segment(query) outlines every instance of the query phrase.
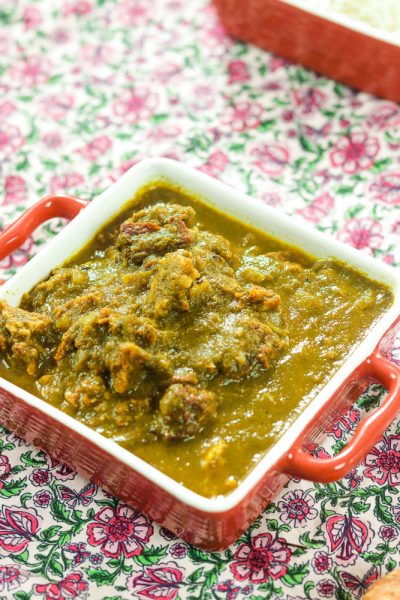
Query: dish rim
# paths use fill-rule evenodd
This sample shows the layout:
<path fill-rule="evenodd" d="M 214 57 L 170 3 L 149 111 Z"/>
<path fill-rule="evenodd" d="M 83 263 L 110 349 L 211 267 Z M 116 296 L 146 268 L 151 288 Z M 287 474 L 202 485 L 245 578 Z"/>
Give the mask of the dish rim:
<path fill-rule="evenodd" d="M 397 33 L 387 32 L 362 21 L 353 18 L 334 10 L 330 9 L 328 11 L 322 7 L 308 6 L 305 0 L 279 0 L 279 1 L 299 9 L 307 13 L 314 15 L 342 26 L 349 30 L 351 30 L 370 38 L 390 44 L 396 47 L 400 48 L 400 40 L 395 38 Z"/>
<path fill-rule="evenodd" d="M 258 201 L 199 171 L 176 161 L 164 158 L 152 158 L 141 161 L 132 167 L 106 190 L 98 196 L 71 222 L 0 288 L 0 299 L 4 299 L 15 305 L 23 293 L 48 275 L 49 271 L 69 258 L 114 215 L 121 211 L 144 185 L 153 182 L 167 181 L 198 197 L 209 204 L 284 241 L 300 247 L 311 254 L 338 258 L 359 269 L 371 277 L 389 285 L 394 293 L 394 303 L 377 321 L 337 371 L 321 389 L 280 437 L 251 469 L 235 490 L 227 494 L 209 498 L 187 488 L 131 452 L 58 409 L 3 378 L 0 378 L 0 387 L 68 427 L 166 491 L 181 502 L 205 513 L 224 513 L 241 503 L 262 478 L 289 452 L 295 440 L 299 438 L 317 413 L 321 410 L 341 384 L 372 352 L 381 339 L 400 315 L 400 277 L 393 268 L 319 231 L 307 224 L 298 222 L 292 217 Z M 79 242 L 79 231 L 90 229 L 91 233 Z M 118 207 L 110 206 L 118 198 Z M 71 249 L 71 240 L 76 242 Z M 305 247 L 299 240 L 306 241 Z M 279 230 L 286 235 L 278 235 Z"/>

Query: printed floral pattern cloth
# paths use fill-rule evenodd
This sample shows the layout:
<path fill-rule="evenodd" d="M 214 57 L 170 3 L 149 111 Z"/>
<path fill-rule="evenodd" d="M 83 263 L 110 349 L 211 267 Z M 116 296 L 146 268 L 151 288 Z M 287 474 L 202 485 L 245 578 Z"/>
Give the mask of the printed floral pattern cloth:
<path fill-rule="evenodd" d="M 90 200 L 141 158 L 161 155 L 184 161 L 337 238 L 398 268 L 400 261 L 400 108 L 395 104 L 358 93 L 258 49 L 232 40 L 224 32 L 208 0 L 2 0 L 0 7 L 0 219 L 3 227 L 42 195 L 66 190 Z M 400 546 L 400 420 L 394 423 L 362 463 L 342 481 L 324 486 L 294 479 L 238 542 L 224 552 L 206 553 L 190 546 L 82 478 L 6 430 L 0 433 L 0 597 L 14 600 L 90 598 L 126 600 L 130 598 L 228 600 L 239 599 L 358 599 L 372 581 L 397 566 Z M 374 385 L 333 429 L 324 449 L 316 448 L 317 455 L 339 450 L 366 410 L 377 405 L 384 392 Z M 61 221 L 47 223 L 19 250 L 0 263 L 2 278 L 8 278 L 63 226 Z M 400 362 L 399 343 L 392 357 Z"/>

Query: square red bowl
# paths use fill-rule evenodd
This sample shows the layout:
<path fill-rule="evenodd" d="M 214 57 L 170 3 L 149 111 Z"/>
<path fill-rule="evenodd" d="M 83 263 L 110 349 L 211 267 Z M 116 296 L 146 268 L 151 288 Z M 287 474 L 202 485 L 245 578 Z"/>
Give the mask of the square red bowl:
<path fill-rule="evenodd" d="M 84 202 L 69 196 L 46 197 L 33 206 L 0 236 L 0 259 L 21 244 L 37 225 L 53 216 L 76 217 L 23 268 L 0 288 L 0 297 L 13 305 L 18 304 L 22 294 L 48 275 L 51 269 L 65 261 L 87 241 L 127 203 L 145 185 L 151 182 L 168 181 L 199 197 L 222 210 L 318 257 L 334 257 L 356 267 L 373 278 L 390 286 L 395 296 L 395 303 L 371 328 L 363 340 L 287 431 L 231 494 L 214 498 L 205 498 L 184 487 L 136 456 L 52 406 L 0 377 L 0 421 L 21 436 L 45 450 L 54 457 L 69 465 L 189 542 L 207 549 L 222 549 L 234 541 L 279 491 L 291 474 L 322 483 L 339 479 L 358 463 L 383 433 L 400 409 L 400 369 L 386 358 L 399 322 L 400 306 L 400 284 L 394 269 L 297 222 L 273 209 L 242 194 L 204 174 L 168 159 L 150 159 L 136 165 L 107 190 L 86 207 Z M 335 458 L 319 459 L 312 456 L 306 450 L 311 444 L 320 442 L 337 418 L 360 393 L 369 381 L 379 381 L 390 390 L 382 405 L 363 420 L 347 447 Z"/>
<path fill-rule="evenodd" d="M 392 33 L 386 33 L 366 24 L 335 12 L 310 7 L 305 0 L 213 0 L 222 22 L 232 36 L 259 46 L 355 88 L 378 95 L 400 103 L 400 40 Z"/>

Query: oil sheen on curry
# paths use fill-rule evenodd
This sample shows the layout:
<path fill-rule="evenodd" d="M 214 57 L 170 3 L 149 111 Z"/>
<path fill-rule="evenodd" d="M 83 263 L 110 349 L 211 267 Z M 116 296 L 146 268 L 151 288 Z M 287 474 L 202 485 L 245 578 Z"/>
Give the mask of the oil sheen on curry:
<path fill-rule="evenodd" d="M 142 190 L 123 213 L 102 229 L 86 247 L 24 296 L 18 309 L 0 302 L 0 349 L 3 359 L 0 374 L 105 435 L 185 485 L 208 497 L 231 491 L 293 421 L 321 387 L 340 366 L 363 335 L 394 300 L 387 287 L 334 260 L 317 260 L 177 190 L 160 183 Z"/>

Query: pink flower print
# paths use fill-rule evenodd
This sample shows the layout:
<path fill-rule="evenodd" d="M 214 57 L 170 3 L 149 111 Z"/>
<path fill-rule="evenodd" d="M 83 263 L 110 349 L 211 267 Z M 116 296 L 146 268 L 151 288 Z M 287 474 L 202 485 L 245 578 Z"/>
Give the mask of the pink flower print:
<path fill-rule="evenodd" d="M 21 85 L 24 85 L 28 87 L 34 87 L 40 84 L 45 83 L 48 81 L 50 74 L 50 62 L 38 55 L 32 55 L 25 58 L 20 61 L 11 69 L 10 74 L 11 78 L 16 81 Z"/>
<path fill-rule="evenodd" d="M 400 110 L 397 104 L 393 103 L 381 103 L 376 107 L 375 107 L 367 118 L 367 122 L 368 126 L 383 130 L 391 129 L 400 126 Z"/>
<path fill-rule="evenodd" d="M 7 592 L 11 592 L 15 590 L 21 586 L 28 579 L 29 575 L 26 571 L 21 569 L 19 565 L 15 564 L 9 564 L 7 565 L 0 565 L 0 593 Z"/>
<path fill-rule="evenodd" d="M 276 192 L 264 192 L 261 196 L 261 200 L 266 204 L 273 207 L 277 207 L 281 205 L 282 204 L 282 200 L 280 195 Z"/>
<path fill-rule="evenodd" d="M 171 556 L 173 556 L 173 558 L 178 559 L 184 558 L 187 554 L 187 547 L 185 544 L 181 543 L 177 543 L 172 546 L 170 550 Z"/>
<path fill-rule="evenodd" d="M 243 595 L 247 596 L 249 595 L 253 592 L 254 586 L 252 585 L 246 585 L 242 590 Z"/>
<path fill-rule="evenodd" d="M 11 37 L 5 34 L 4 30 L 7 29 L 3 27 L 0 31 L 0 54 L 5 55 L 10 52 L 12 43 Z M 10 86 L 6 84 L 4 82 L 0 84 L 0 91 L 3 93 L 8 92 L 10 88 Z"/>
<path fill-rule="evenodd" d="M 29 237 L 22 246 L 12 253 L 0 261 L 0 269 L 9 269 L 13 267 L 19 267 L 27 263 L 29 259 L 29 254 L 33 246 L 33 238 Z"/>
<path fill-rule="evenodd" d="M 322 551 L 318 551 L 314 556 L 311 562 L 314 569 L 317 574 L 322 574 L 328 572 L 332 565 L 332 560 L 326 552 Z"/>
<path fill-rule="evenodd" d="M 55 120 L 60 120 L 64 119 L 74 104 L 74 100 L 73 96 L 65 94 L 59 95 L 54 94 L 46 97 L 41 100 L 41 112 L 46 116 L 54 119 Z"/>
<path fill-rule="evenodd" d="M 335 167 L 341 167 L 346 174 L 354 174 L 362 170 L 369 169 L 373 164 L 380 147 L 378 139 L 372 137 L 368 137 L 364 131 L 352 132 L 349 136 L 344 136 L 338 140 L 330 154 L 331 164 Z"/>
<path fill-rule="evenodd" d="M 226 46 L 229 39 L 227 35 L 225 30 L 219 21 L 215 21 L 212 25 L 201 30 L 201 41 L 203 45 L 211 50 L 217 49 L 222 52 L 225 46 Z"/>
<path fill-rule="evenodd" d="M 205 84 L 200 84 L 193 87 L 193 99 L 191 107 L 194 111 L 201 111 L 210 110 L 214 106 L 215 102 L 215 93 L 213 87 Z"/>
<path fill-rule="evenodd" d="M 78 173 L 67 173 L 60 176 L 53 176 L 50 181 L 50 193 L 55 194 L 68 191 L 73 192 L 75 188 L 79 186 L 84 183 L 84 178 Z"/>
<path fill-rule="evenodd" d="M 277 82 L 267 82 L 263 87 L 264 90 L 269 91 L 278 91 L 282 89 L 282 84 L 281 84 Z"/>
<path fill-rule="evenodd" d="M 244 101 L 240 101 L 226 108 L 221 119 L 221 123 L 231 128 L 235 131 L 240 132 L 258 127 L 260 123 L 261 116 L 263 112 L 263 107 L 259 104 L 254 102 L 252 103 Z"/>
<path fill-rule="evenodd" d="M 5 119 L 10 116 L 13 112 L 15 112 L 16 108 L 15 104 L 7 100 L 0 103 L 0 116 L 1 120 Z"/>
<path fill-rule="evenodd" d="M 398 532 L 397 528 L 389 525 L 385 525 L 380 527 L 378 534 L 383 540 L 387 541 L 391 541 L 397 538 L 398 536 Z"/>
<path fill-rule="evenodd" d="M 333 515 L 327 519 L 325 525 L 328 538 L 328 544 L 331 552 L 338 552 L 335 557 L 336 562 L 343 564 L 353 564 L 361 551 L 365 551 L 370 537 L 370 532 L 368 526 L 356 517 L 344 515 Z"/>
<path fill-rule="evenodd" d="M 36 511 L 32 509 L 23 510 L 18 507 L 12 507 L 2 506 L 0 514 L 0 548 L 8 553 L 18 554 L 24 551 L 33 537 L 34 537 L 39 528 L 39 523 Z"/>
<path fill-rule="evenodd" d="M 317 171 L 316 172 L 316 177 L 321 178 L 322 180 L 322 185 L 332 180 L 333 179 L 341 179 L 341 176 L 333 176 L 332 173 L 331 169 L 322 169 Z"/>
<path fill-rule="evenodd" d="M 198 169 L 214 177 L 218 177 L 225 169 L 229 161 L 228 157 L 225 153 L 220 150 L 217 150 L 211 154 L 206 163 L 205 163 Z"/>
<path fill-rule="evenodd" d="M 278 91 L 282 89 L 282 84 L 277 82 L 267 82 L 263 87 L 264 90 L 269 91 Z"/>
<path fill-rule="evenodd" d="M 281 538 L 275 538 L 269 533 L 264 533 L 253 537 L 249 543 L 241 543 L 233 556 L 235 562 L 231 563 L 230 568 L 234 576 L 237 580 L 242 581 L 249 579 L 251 583 L 261 584 L 267 581 L 270 577 L 275 580 L 285 575 L 287 571 L 287 565 L 291 556 L 291 550 L 288 548 L 285 540 Z"/>
<path fill-rule="evenodd" d="M 303 129 L 305 136 L 311 139 L 318 140 L 318 138 L 323 138 L 327 137 L 330 133 L 332 129 L 332 123 L 328 122 L 319 128 L 310 126 L 306 124 L 304 125 Z"/>
<path fill-rule="evenodd" d="M 82 579 L 82 574 L 75 572 L 73 572 L 63 579 L 56 583 L 54 582 L 46 584 L 37 584 L 33 586 L 34 594 L 44 596 L 44 600 L 70 600 L 74 598 L 84 598 L 83 593 L 87 591 L 88 587 L 88 583 Z"/>
<path fill-rule="evenodd" d="M 147 136 L 149 140 L 150 139 L 155 141 L 172 140 L 177 138 L 181 133 L 181 127 L 167 123 L 150 130 Z"/>
<path fill-rule="evenodd" d="M 33 496 L 33 500 L 35 505 L 41 508 L 45 508 L 49 505 L 53 498 L 52 494 L 48 491 L 47 490 L 43 490 L 38 492 Z"/>
<path fill-rule="evenodd" d="M 32 6 L 26 6 L 23 11 L 23 18 L 25 30 L 33 29 L 37 29 L 42 22 L 42 17 L 40 11 L 36 7 Z"/>
<path fill-rule="evenodd" d="M 247 64 L 242 60 L 235 60 L 228 63 L 229 82 L 230 84 L 237 83 L 243 83 L 249 80 L 249 73 Z"/>
<path fill-rule="evenodd" d="M 97 565 L 102 563 L 104 559 L 104 557 L 101 553 L 91 554 L 90 560 L 92 563 L 93 564 Z"/>
<path fill-rule="evenodd" d="M 113 104 L 113 111 L 116 116 L 123 117 L 126 122 L 130 124 L 133 124 L 141 120 L 145 120 L 151 117 L 154 113 L 158 104 L 158 96 L 154 93 L 147 89 L 141 88 L 134 88 L 136 89 L 125 90 Z"/>
<path fill-rule="evenodd" d="M 3 121 L 0 125 L 0 159 L 3 160 L 7 158 L 12 154 L 16 152 L 24 145 L 25 141 L 21 134 L 19 129 L 15 126 L 9 124 Z"/>
<path fill-rule="evenodd" d="M 83 61 L 88 63 L 92 65 L 100 65 L 109 63 L 112 59 L 113 51 L 113 47 L 109 45 L 104 44 L 98 45 L 93 45 L 87 44 L 82 47 L 81 53 Z"/>
<path fill-rule="evenodd" d="M 76 472 L 70 467 L 53 459 L 50 459 L 50 467 L 52 470 L 53 476 L 57 479 L 62 481 L 66 481 L 75 478 Z"/>
<path fill-rule="evenodd" d="M 281 511 L 280 519 L 285 523 L 289 523 L 295 527 L 307 525 L 307 521 L 314 519 L 317 515 L 317 511 L 314 507 L 314 501 L 307 491 L 300 490 L 295 490 L 286 493 L 278 504 Z"/>
<path fill-rule="evenodd" d="M 133 166 L 139 162 L 139 159 L 131 159 L 123 162 L 120 166 L 118 170 L 118 176 L 121 176 Z"/>
<path fill-rule="evenodd" d="M 136 596 L 148 598 L 155 600 L 173 600 L 177 597 L 183 578 L 183 573 L 174 562 L 170 563 L 161 563 L 157 565 L 149 566 L 145 567 L 144 572 L 138 575 L 135 574 L 128 578 L 127 584 L 128 588 L 134 592 Z"/>
<path fill-rule="evenodd" d="M 333 580 L 326 579 L 321 581 L 317 584 L 317 589 L 320 597 L 327 598 L 332 598 L 336 590 L 336 585 Z"/>
<path fill-rule="evenodd" d="M 318 447 L 314 449 L 314 455 L 319 458 L 323 459 L 330 458 L 330 456 L 326 451 L 326 450 L 321 447 Z"/>
<path fill-rule="evenodd" d="M 8 175 L 5 180 L 5 191 L 4 204 L 19 204 L 26 201 L 27 197 L 27 192 L 25 180 L 21 176 L 17 175 Z"/>
<path fill-rule="evenodd" d="M 110 182 L 114 182 L 118 180 L 120 176 L 124 174 L 127 171 L 134 165 L 138 163 L 140 161 L 140 157 L 136 157 L 135 159 L 130 159 L 125 161 L 116 168 L 108 175 L 108 179 Z M 151 137 L 149 134 L 149 138 Z"/>
<path fill-rule="evenodd" d="M 91 142 L 78 151 L 81 155 L 81 156 L 90 161 L 94 161 L 98 159 L 106 153 L 108 149 L 110 149 L 112 145 L 111 139 L 108 136 L 102 135 L 96 138 Z"/>
<path fill-rule="evenodd" d="M 382 229 L 381 224 L 370 218 L 364 217 L 360 218 L 354 218 L 348 221 L 343 228 L 338 234 L 337 237 L 342 241 L 349 244 L 358 249 L 367 251 L 372 254 L 373 254 L 374 249 L 380 247 L 383 240 Z"/>
<path fill-rule="evenodd" d="M 61 44 L 59 45 L 65 44 L 69 41 L 71 37 L 70 33 L 67 29 L 60 27 L 54 30 L 52 36 L 51 34 L 51 39 L 57 44 Z"/>
<path fill-rule="evenodd" d="M 49 470 L 47 469 L 34 469 L 29 477 L 30 480 L 34 486 L 43 486 L 49 484 L 52 478 L 52 476 Z"/>
<path fill-rule="evenodd" d="M 355 469 L 351 471 L 345 476 L 345 478 L 349 484 L 350 489 L 354 489 L 358 487 L 362 481 L 362 477 L 358 475 Z"/>
<path fill-rule="evenodd" d="M 142 552 L 143 547 L 149 540 L 153 532 L 153 527 L 146 518 L 126 505 L 119 505 L 116 509 L 109 506 L 102 508 L 95 516 L 95 523 L 88 524 L 88 542 L 93 546 L 100 546 L 103 553 L 108 557 L 117 558 L 122 554 L 129 558 L 138 555 Z"/>
<path fill-rule="evenodd" d="M 375 192 L 375 200 L 391 206 L 395 206 L 400 204 L 400 172 L 388 172 L 378 176 L 376 180 L 371 184 L 370 189 L 371 191 Z"/>
<path fill-rule="evenodd" d="M 3 480 L 7 478 L 11 470 L 11 469 L 8 457 L 4 455 L 0 455 L 0 480 Z"/>
<path fill-rule="evenodd" d="M 43 137 L 43 141 L 45 145 L 49 148 L 53 149 L 58 148 L 62 145 L 63 141 L 61 135 L 57 132 L 52 132 L 45 134 Z"/>
<path fill-rule="evenodd" d="M 172 10 L 178 10 L 182 8 L 182 4 L 181 0 L 169 0 L 167 3 L 168 8 Z"/>
<path fill-rule="evenodd" d="M 302 114 L 308 114 L 322 109 L 326 102 L 327 97 L 325 93 L 318 89 L 310 87 L 310 88 L 298 90 L 295 90 L 293 94 L 294 95 L 295 105 L 301 109 Z"/>
<path fill-rule="evenodd" d="M 165 84 L 171 81 L 174 77 L 178 76 L 182 73 L 182 69 L 180 65 L 176 63 L 172 62 L 166 62 L 155 68 L 154 77 L 161 83 Z"/>
<path fill-rule="evenodd" d="M 314 442 L 308 442 L 306 443 L 305 444 L 305 448 L 308 452 L 313 454 L 315 456 L 322 459 L 326 458 L 330 458 L 330 456 L 326 451 L 326 450 L 321 447 L 320 447 Z"/>
<path fill-rule="evenodd" d="M 400 435 L 394 435 L 382 438 L 367 455 L 364 461 L 365 466 L 367 467 L 364 471 L 364 475 L 380 485 L 384 485 L 388 483 L 392 487 L 400 485 Z"/>
<path fill-rule="evenodd" d="M 296 210 L 296 213 L 301 215 L 310 221 L 316 224 L 320 222 L 320 220 L 326 217 L 334 207 L 334 199 L 327 191 L 315 198 L 312 202 L 301 209 Z"/>
<path fill-rule="evenodd" d="M 289 151 L 283 146 L 275 144 L 264 144 L 253 149 L 251 153 L 253 159 L 253 164 L 262 172 L 271 177 L 277 177 L 281 175 L 289 161 Z"/>
<path fill-rule="evenodd" d="M 72 554 L 74 557 L 72 563 L 74 567 L 82 563 L 87 560 L 91 553 L 85 551 L 86 544 L 81 542 L 81 543 L 71 544 L 65 545 L 65 552 Z"/>
<path fill-rule="evenodd" d="M 286 110 L 282 113 L 282 117 L 284 121 L 289 122 L 293 121 L 294 117 L 295 116 L 293 111 L 291 110 Z"/>
<path fill-rule="evenodd" d="M 242 591 L 241 587 L 237 586 L 233 580 L 227 580 L 217 585 L 215 589 L 218 591 L 223 592 L 225 595 L 226 600 L 235 600 L 240 592 Z"/>
<path fill-rule="evenodd" d="M 63 9 L 64 16 L 68 16 L 72 14 L 79 16 L 83 16 L 89 14 L 92 9 L 91 3 L 87 0 L 76 0 L 72 2 L 66 2 L 64 5 L 64 11 Z"/>
<path fill-rule="evenodd" d="M 396 235 L 399 235 L 400 233 L 400 221 L 395 221 L 392 226 L 391 228 L 391 232 Z"/>
<path fill-rule="evenodd" d="M 386 264 L 393 265 L 396 263 L 395 258 L 393 254 L 386 254 L 383 258 L 383 260 Z"/>
<path fill-rule="evenodd" d="M 140 24 L 146 23 L 148 19 L 148 11 L 149 5 L 142 0 L 126 0 L 119 4 L 118 10 L 118 14 L 119 20 L 123 26 L 128 27 L 134 27 Z"/>
<path fill-rule="evenodd" d="M 270 68 L 272 73 L 282 68 L 290 65 L 291 63 L 286 59 L 279 57 L 280 56 L 271 55 L 270 58 Z"/>
<path fill-rule="evenodd" d="M 359 411 L 355 409 L 351 409 L 344 416 L 340 417 L 336 423 L 331 427 L 329 429 L 337 439 L 342 439 L 343 436 L 352 430 L 354 425 L 358 423 L 360 418 L 360 414 Z"/>

